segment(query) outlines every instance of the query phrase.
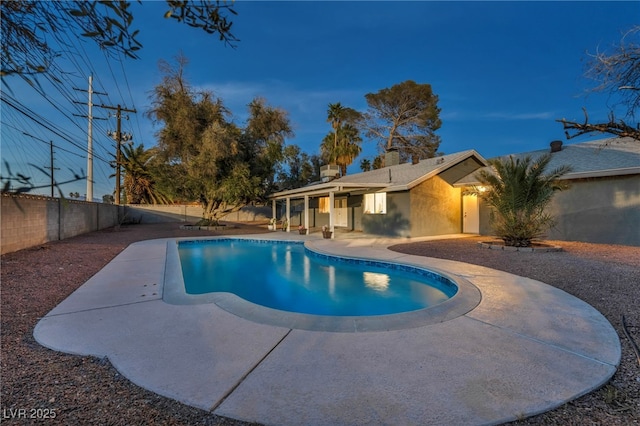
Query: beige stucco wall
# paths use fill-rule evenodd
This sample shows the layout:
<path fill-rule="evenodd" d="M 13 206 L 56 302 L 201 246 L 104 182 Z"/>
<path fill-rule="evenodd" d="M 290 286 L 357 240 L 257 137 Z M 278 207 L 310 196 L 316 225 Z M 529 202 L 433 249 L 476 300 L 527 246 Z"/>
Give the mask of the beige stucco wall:
<path fill-rule="evenodd" d="M 410 217 L 411 227 L 410 231 L 412 237 L 462 233 L 462 197 L 460 188 L 454 188 L 441 178 L 436 176 L 420 184 L 412 189 L 410 193 L 410 202 L 411 210 Z"/>

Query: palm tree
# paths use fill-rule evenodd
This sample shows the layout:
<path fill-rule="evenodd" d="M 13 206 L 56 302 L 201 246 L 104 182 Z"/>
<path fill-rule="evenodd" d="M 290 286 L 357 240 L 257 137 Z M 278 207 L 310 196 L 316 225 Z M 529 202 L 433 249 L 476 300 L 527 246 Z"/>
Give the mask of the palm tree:
<path fill-rule="evenodd" d="M 507 246 L 526 247 L 530 246 L 533 239 L 541 237 L 546 230 L 554 224 L 554 218 L 544 211 L 550 202 L 555 191 L 566 189 L 567 185 L 557 180 L 572 169 L 568 166 L 562 166 L 545 175 L 545 170 L 552 158 L 550 154 L 546 154 L 533 161 L 530 156 L 522 158 L 495 159 L 488 161 L 495 171 L 495 174 L 487 170 L 480 171 L 476 176 L 480 182 L 489 189 L 480 196 L 493 208 L 492 217 L 492 226 L 495 234 L 503 240 Z"/>
<path fill-rule="evenodd" d="M 341 126 L 344 112 L 344 108 L 339 101 L 338 103 L 330 104 L 328 105 L 327 116 L 327 122 L 330 122 L 332 127 L 334 131 L 334 150 L 337 146 L 338 142 L 338 130 Z"/>
<path fill-rule="evenodd" d="M 362 159 L 360 163 L 360 167 L 363 172 L 366 172 L 371 170 L 371 161 L 368 159 Z"/>
<path fill-rule="evenodd" d="M 341 172 L 341 176 L 345 176 L 347 173 L 347 168 L 361 152 L 361 148 L 360 144 L 362 140 L 357 129 L 353 126 L 349 124 L 345 124 L 338 130 L 338 144 L 336 152 L 336 164 L 340 166 Z"/>
<path fill-rule="evenodd" d="M 360 153 L 361 149 L 360 144 L 362 140 L 357 129 L 353 126 L 349 124 L 344 124 L 335 132 L 327 134 L 323 140 L 320 147 L 323 160 L 328 163 L 340 166 L 341 176 L 345 176 L 347 167 L 351 164 Z"/>
<path fill-rule="evenodd" d="M 123 146 L 122 161 L 122 165 L 124 172 L 124 182 L 123 187 L 127 203 L 132 204 L 165 204 L 169 202 L 169 198 L 155 187 L 155 182 L 149 170 L 148 165 L 154 154 L 154 150 L 145 150 L 142 144 L 136 147 L 125 145 Z"/>

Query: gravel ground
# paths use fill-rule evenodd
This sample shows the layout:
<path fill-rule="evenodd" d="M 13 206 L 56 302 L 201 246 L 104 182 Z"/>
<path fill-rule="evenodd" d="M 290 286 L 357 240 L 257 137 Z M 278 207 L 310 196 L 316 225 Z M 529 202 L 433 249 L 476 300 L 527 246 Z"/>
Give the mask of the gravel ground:
<path fill-rule="evenodd" d="M 125 226 L 92 233 L 4 255 L 1 259 L 1 354 L 0 365 L 2 421 L 12 424 L 40 424 L 46 420 L 52 424 L 80 425 L 247 425 L 243 422 L 217 416 L 147 391 L 131 383 L 114 369 L 107 359 L 64 354 L 44 348 L 35 341 L 32 333 L 37 321 L 86 281 L 132 242 L 157 238 L 266 232 L 266 227 L 253 224 L 230 225 L 218 232 L 180 230 L 178 224 Z M 630 336 L 640 345 L 640 248 L 579 243 L 557 242 L 565 251 L 554 253 L 515 253 L 478 248 L 479 237 L 397 245 L 392 249 L 400 252 L 456 260 L 485 266 L 536 279 L 558 287 L 586 301 L 604 314 L 617 330 L 622 344 L 622 360 L 617 373 L 604 387 L 552 411 L 512 424 L 525 425 L 627 425 L 640 423 L 640 365 L 630 342 L 624 335 L 621 318 L 623 314 Z"/>

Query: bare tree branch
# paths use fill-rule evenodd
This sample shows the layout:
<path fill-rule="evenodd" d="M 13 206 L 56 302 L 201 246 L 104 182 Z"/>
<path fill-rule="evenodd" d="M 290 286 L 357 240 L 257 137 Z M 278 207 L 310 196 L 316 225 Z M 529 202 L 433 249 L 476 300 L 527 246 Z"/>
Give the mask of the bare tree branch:
<path fill-rule="evenodd" d="M 562 123 L 565 131 L 565 135 L 568 140 L 585 134 L 596 132 L 612 134 L 618 137 L 629 137 L 634 139 L 640 141 L 640 123 L 634 127 L 628 124 L 623 120 L 616 120 L 613 114 L 609 114 L 609 121 L 605 123 L 589 123 L 589 118 L 586 109 L 582 108 L 585 116 L 585 121 L 581 123 L 564 119 L 556 120 L 557 122 Z"/>

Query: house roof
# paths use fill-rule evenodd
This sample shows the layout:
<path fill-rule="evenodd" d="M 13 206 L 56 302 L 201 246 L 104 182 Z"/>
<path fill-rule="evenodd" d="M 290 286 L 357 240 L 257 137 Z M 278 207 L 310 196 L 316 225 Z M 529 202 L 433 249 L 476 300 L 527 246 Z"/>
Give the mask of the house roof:
<path fill-rule="evenodd" d="M 573 170 L 561 178 L 566 180 L 597 177 L 618 176 L 634 174 L 640 174 L 640 142 L 631 138 L 608 138 L 599 140 L 568 145 L 564 145 L 560 151 L 552 153 L 552 157 L 547 169 L 552 170 L 568 164 Z M 529 155 L 533 160 L 551 151 L 548 148 L 534 151 L 511 155 L 515 158 L 523 158 Z M 480 182 L 475 178 L 476 171 L 457 182 L 454 186 L 465 186 L 476 185 Z M 496 158 L 508 158 L 508 155 Z"/>
<path fill-rule="evenodd" d="M 378 191 L 391 192 L 408 190 L 433 176 L 440 175 L 451 184 L 474 171 L 488 164 L 485 159 L 474 150 L 468 150 L 462 152 L 421 160 L 416 164 L 406 163 L 360 173 L 345 176 L 328 182 L 309 185 L 304 187 L 280 192 L 273 194 L 271 198 L 279 199 L 296 196 L 326 194 L 330 192 L 351 192 L 355 191 L 370 192 Z"/>

